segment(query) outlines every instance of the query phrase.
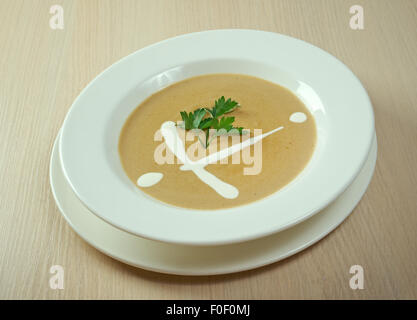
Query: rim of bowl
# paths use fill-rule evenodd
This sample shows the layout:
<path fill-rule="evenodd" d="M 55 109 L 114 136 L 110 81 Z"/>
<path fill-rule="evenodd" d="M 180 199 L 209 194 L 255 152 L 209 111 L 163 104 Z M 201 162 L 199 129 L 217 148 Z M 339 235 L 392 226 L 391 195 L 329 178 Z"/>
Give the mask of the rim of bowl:
<path fill-rule="evenodd" d="M 218 245 L 246 241 L 279 232 L 305 220 L 321 210 L 330 203 L 347 188 L 362 168 L 371 146 L 374 129 L 374 118 L 371 102 L 364 88 L 356 76 L 339 60 L 325 51 L 304 41 L 276 33 L 255 30 L 235 29 L 222 29 L 186 34 L 167 39 L 136 51 L 113 64 L 91 81 L 75 100 L 64 121 L 59 148 L 64 175 L 77 196 L 88 209 L 107 222 L 123 230 L 142 237 L 167 242 L 195 245 Z M 172 228 L 163 225 L 150 216 L 142 213 L 132 220 L 126 220 L 124 207 L 120 216 L 115 215 L 115 207 L 109 199 L 103 198 L 101 193 L 95 194 L 95 198 L 91 197 L 95 181 L 84 179 L 85 167 L 78 171 L 80 163 L 85 159 L 74 158 L 74 151 L 80 151 L 74 141 L 80 142 L 80 135 L 72 136 L 77 127 L 77 121 L 89 111 L 81 106 L 92 96 L 102 92 L 99 84 L 114 81 L 108 78 L 124 64 L 140 64 L 141 55 L 156 54 L 158 59 L 165 54 L 159 49 L 176 48 L 180 52 L 179 46 L 192 43 L 195 51 L 201 50 L 208 39 L 210 43 L 217 40 L 230 41 L 234 43 L 251 40 L 259 46 L 273 50 L 274 44 L 289 45 L 298 55 L 304 51 L 311 54 L 310 59 L 324 60 L 332 68 L 324 71 L 333 75 L 334 68 L 346 78 L 340 77 L 353 86 L 346 88 L 349 93 L 355 92 L 360 102 L 363 119 L 358 120 L 356 127 L 361 129 L 361 137 L 353 137 L 361 145 L 358 152 L 350 164 L 338 163 L 339 168 L 348 167 L 349 171 L 336 185 L 326 187 L 324 200 L 310 207 L 293 219 L 287 219 L 286 223 L 274 223 L 269 220 L 260 225 L 247 225 L 242 232 L 234 232 L 236 222 L 243 217 L 236 212 L 244 210 L 247 215 L 267 199 L 271 200 L 271 197 L 242 206 L 208 212 L 189 209 L 165 206 L 153 201 L 153 208 L 164 208 L 163 211 L 172 213 L 172 217 L 162 216 L 169 219 L 164 224 L 174 223 Z M 290 188 L 294 194 L 294 185 L 299 186 L 303 184 L 290 182 L 291 188 L 284 187 L 273 195 L 287 193 Z M 211 233 L 201 232 L 208 227 L 215 227 L 217 223 L 227 223 L 228 227 L 221 226 L 221 230 L 215 228 Z M 128 207 L 129 219 L 137 208 Z M 153 200 L 138 197 L 136 202 Z M 176 219 L 179 219 L 187 225 L 181 227 Z M 222 215 L 235 214 L 232 216 L 220 218 L 219 211 Z M 253 215 L 246 223 L 255 222 Z M 104 184 L 100 187 L 100 191 L 109 185 Z M 286 207 L 286 211 L 291 211 L 291 207 Z M 78 161 L 74 167 L 73 159 Z M 116 192 L 116 198 L 122 194 Z M 265 42 L 258 42 L 260 37 Z M 214 53 L 215 58 L 222 58 Z M 312 64 L 311 69 L 318 68 Z M 179 211 L 187 211 L 185 215 Z M 269 214 L 268 218 L 275 218 Z M 124 221 L 119 220 L 124 216 Z"/>

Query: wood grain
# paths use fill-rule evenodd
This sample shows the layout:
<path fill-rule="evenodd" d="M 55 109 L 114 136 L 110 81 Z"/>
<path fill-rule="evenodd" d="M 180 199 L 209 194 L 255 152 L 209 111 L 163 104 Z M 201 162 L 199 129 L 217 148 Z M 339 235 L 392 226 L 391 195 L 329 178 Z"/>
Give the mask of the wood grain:
<path fill-rule="evenodd" d="M 417 2 L 413 0 L 332 1 L 224 0 L 148 0 L 65 0 L 0 0 L 0 7 L 0 248 L 0 298 L 37 299 L 160 299 L 175 298 L 218 299 L 345 298 L 362 299 L 417 298 L 417 214 L 416 196 L 417 174 Z M 217 28 L 246 28 L 273 31 L 303 39 L 330 52 L 351 68 L 367 89 L 374 106 L 379 147 L 377 166 L 370 188 L 352 215 L 334 232 L 314 246 L 288 259 L 260 269 L 231 275 L 204 277 L 185 277 L 162 275 L 129 267 L 100 253 L 75 234 L 57 210 L 49 186 L 49 158 L 53 141 L 72 102 L 89 81 L 111 64 L 126 55 L 149 44 L 180 34 Z M 365 30 L 354 31 L 349 28 L 349 7 L 354 4 L 362 5 L 365 12 Z M 49 289 L 49 267 L 60 263 L 65 269 L 65 290 Z M 349 267 L 355 264 L 363 265 L 365 273 L 365 290 L 352 290 L 349 286 Z M 58 3 L 64 7 L 65 30 L 52 30 L 49 26 L 49 7 Z"/>

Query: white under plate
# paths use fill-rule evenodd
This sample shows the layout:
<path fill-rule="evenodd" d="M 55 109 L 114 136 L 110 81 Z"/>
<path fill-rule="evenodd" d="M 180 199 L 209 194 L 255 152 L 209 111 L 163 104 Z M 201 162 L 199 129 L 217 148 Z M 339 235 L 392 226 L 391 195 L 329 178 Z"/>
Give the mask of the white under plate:
<path fill-rule="evenodd" d="M 310 246 L 325 236 L 339 225 L 352 211 L 363 195 L 372 178 L 375 166 L 377 151 L 377 143 L 375 137 L 369 156 L 358 176 L 342 195 L 322 211 L 305 221 L 287 230 L 260 239 L 229 245 L 200 247 L 166 243 L 140 238 L 116 228 L 102 220 L 88 210 L 75 195 L 63 175 L 59 159 L 57 138 L 53 148 L 50 167 L 50 180 L 53 193 L 59 209 L 72 228 L 87 242 L 102 252 L 124 263 L 145 269 L 164 273 L 184 275 L 208 275 L 232 273 L 260 267 L 280 260 L 290 256 Z"/>

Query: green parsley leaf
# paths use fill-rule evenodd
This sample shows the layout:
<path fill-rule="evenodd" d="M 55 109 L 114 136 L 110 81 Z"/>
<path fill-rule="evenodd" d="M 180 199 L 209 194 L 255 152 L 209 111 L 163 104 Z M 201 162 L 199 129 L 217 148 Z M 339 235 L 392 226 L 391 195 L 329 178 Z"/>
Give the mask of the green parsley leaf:
<path fill-rule="evenodd" d="M 194 128 L 199 128 L 199 126 L 203 118 L 206 114 L 206 110 L 204 108 L 200 108 L 200 109 L 195 110 L 193 115 L 193 119 L 192 126 Z"/>
<path fill-rule="evenodd" d="M 205 118 L 207 119 L 203 119 L 200 123 L 198 127 L 198 128 L 203 130 L 211 127 L 213 124 L 214 119 L 212 118 Z"/>
<path fill-rule="evenodd" d="M 187 114 L 187 112 L 183 111 L 181 112 L 180 112 L 182 119 L 184 123 L 184 128 L 187 130 L 193 129 L 192 128 L 194 117 L 192 113 Z"/>
<path fill-rule="evenodd" d="M 236 117 L 222 117 L 218 122 L 216 118 L 216 123 L 213 124 L 213 127 L 218 130 L 223 129 L 227 130 L 225 131 L 229 131 L 233 128 L 232 123 L 234 122 L 235 118 Z"/>
<path fill-rule="evenodd" d="M 222 97 L 215 101 L 215 105 L 211 110 L 209 109 L 206 110 L 211 114 L 213 118 L 216 118 L 226 113 L 228 113 L 232 111 L 236 108 L 240 106 L 239 105 L 236 101 L 231 100 L 231 98 L 227 99 L 226 101 L 223 95 Z"/>

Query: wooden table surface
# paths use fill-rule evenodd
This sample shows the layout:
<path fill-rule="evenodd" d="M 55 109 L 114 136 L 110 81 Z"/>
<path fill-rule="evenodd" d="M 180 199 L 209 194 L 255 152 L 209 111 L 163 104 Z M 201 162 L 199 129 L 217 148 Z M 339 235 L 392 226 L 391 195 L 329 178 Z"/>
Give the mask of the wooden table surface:
<path fill-rule="evenodd" d="M 299 298 L 314 299 L 417 298 L 417 164 L 417 0 L 384 1 L 302 0 L 295 1 L 265 0 L 151 0 L 147 1 L 125 0 L 0 0 L 0 298 L 37 299 L 125 299 L 264 299 Z M 379 147 L 377 165 L 373 180 L 366 194 L 351 216 L 338 228 L 319 243 L 288 259 L 260 269 L 230 275 L 201 277 L 169 276 L 136 269 L 109 258 L 86 243 L 70 228 L 56 207 L 50 188 L 48 171 L 51 147 L 68 109 L 81 90 L 102 70 L 128 54 L 155 42 L 184 33 L 221 28 L 243 28 L 273 31 L 305 40 L 328 51 L 346 64 L 360 79 L 370 95 L 374 106 Z M 65 271 L 65 290 L 54 290 L 49 287 L 51 265 L 62 265 Z M 364 30 L 351 30 L 349 8 L 357 3 L 364 8 Z M 351 265 L 361 265 L 364 270 L 364 290 L 352 290 L 349 285 Z M 60 4 L 64 10 L 64 30 L 50 29 L 50 6 Z"/>

